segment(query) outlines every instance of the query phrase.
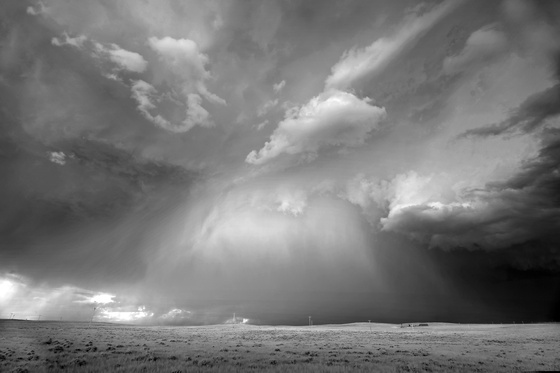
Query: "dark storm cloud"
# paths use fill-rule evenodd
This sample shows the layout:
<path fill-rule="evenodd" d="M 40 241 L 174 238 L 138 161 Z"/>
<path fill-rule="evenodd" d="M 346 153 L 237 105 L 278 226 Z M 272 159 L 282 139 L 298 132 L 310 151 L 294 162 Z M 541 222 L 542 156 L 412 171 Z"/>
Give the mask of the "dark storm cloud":
<path fill-rule="evenodd" d="M 555 116 L 560 113 L 560 86 L 556 85 L 548 89 L 530 97 L 517 108 L 510 117 L 498 126 L 473 130 L 468 132 L 462 136 L 496 136 L 517 130 L 523 133 L 535 131 L 538 127 L 543 129 L 539 134 L 541 148 L 534 158 L 526 161 L 519 171 L 505 181 L 487 183 L 484 188 L 464 191 L 459 202 L 444 204 L 430 203 L 414 204 L 395 211 L 382 221 L 384 229 L 398 231 L 429 242 L 430 246 L 447 249 L 460 248 L 491 250 L 515 247 L 535 247 L 535 254 L 533 258 L 524 255 L 524 265 L 528 267 L 548 267 L 558 269 L 560 262 L 555 247 L 560 243 L 557 232 L 560 227 L 560 200 L 558 196 L 560 192 L 560 132 L 554 128 L 542 128 L 550 121 L 554 121 Z"/>
<path fill-rule="evenodd" d="M 519 171 L 505 181 L 487 183 L 484 188 L 467 191 L 461 196 L 461 202 L 440 205 L 427 203 L 405 207 L 382 220 L 384 229 L 393 230 L 408 234 L 421 240 L 427 240 L 430 246 L 448 249 L 461 248 L 491 250 L 502 249 L 511 250 L 511 258 L 517 267 L 526 268 L 541 268 L 557 270 L 560 268 L 560 256 L 556 248 L 560 242 L 558 233 L 560 223 L 560 131 L 553 127 L 548 129 L 545 124 L 553 124 L 560 107 L 560 86 L 556 85 L 544 91 L 529 97 L 517 108 L 509 118 L 497 126 L 478 129 L 466 132 L 463 136 L 496 136 L 515 131 L 530 133 L 542 128 L 538 134 L 541 148 L 535 157 L 526 161 Z M 525 255 L 518 255 L 521 250 Z"/>
<path fill-rule="evenodd" d="M 83 139 L 65 140 L 49 146 L 29 140 L 17 143 L 4 140 L 0 171 L 7 176 L 7 180 L 2 186 L 0 234 L 3 238 L 1 247 L 2 270 L 17 269 L 24 273 L 42 278 L 76 276 L 76 268 L 82 268 L 82 274 L 86 277 L 101 272 L 107 273 L 112 279 L 116 276 L 125 278 L 142 267 L 141 258 L 146 246 L 140 244 L 145 237 L 147 227 L 158 221 L 161 215 L 173 210 L 175 198 L 184 198 L 201 174 L 176 166 L 147 160 L 103 142 Z"/>
<path fill-rule="evenodd" d="M 519 173 L 504 182 L 487 184 L 485 189 L 473 190 L 461 196 L 466 203 L 451 203 L 446 205 L 428 204 L 420 204 L 403 208 L 383 220 L 384 229 L 398 231 L 429 242 L 430 247 L 448 249 L 494 250 L 501 249 L 508 250 L 512 247 L 540 247 L 538 254 L 531 258 L 525 257 L 527 267 L 537 267 L 560 268 L 560 258 L 555 249 L 560 242 L 557 232 L 560 227 L 560 198 L 560 133 L 556 130 L 546 131 L 547 140 L 543 141 L 544 145 L 537 157 L 523 167 Z"/>
<path fill-rule="evenodd" d="M 560 140 L 558 131 L 555 127 L 560 113 L 560 86 L 558 82 L 558 47 L 551 39 L 555 32 L 553 28 L 547 28 L 547 23 L 539 23 L 533 18 L 523 15 L 521 22 L 525 28 L 520 34 L 525 37 L 532 31 L 544 37 L 543 43 L 546 47 L 537 50 L 549 59 L 548 65 L 552 66 L 555 79 L 552 86 L 528 97 L 516 108 L 510 112 L 508 118 L 495 124 L 466 131 L 459 135 L 461 142 L 468 138 L 474 141 L 486 141 L 494 137 L 511 138 L 515 135 L 537 137 L 539 150 L 536 155 L 524 161 L 519 170 L 501 182 L 488 182 L 482 187 L 463 191 L 452 201 L 441 203 L 428 202 L 413 204 L 392 210 L 382 221 L 383 228 L 407 234 L 429 244 L 429 246 L 446 249 L 465 248 L 473 250 L 506 250 L 506 255 L 517 268 L 525 269 L 534 268 L 548 269 L 557 271 L 560 267 L 560 256 L 556 249 L 560 241 L 558 237 L 560 206 L 558 198 L 560 183 L 559 173 L 560 157 L 559 146 Z M 494 39 L 503 45 L 502 36 L 490 35 Z M 538 14 L 542 9 L 534 7 L 531 12 Z M 535 48 L 533 44 L 522 48 Z M 459 56 L 467 56 L 464 50 Z"/>
<path fill-rule="evenodd" d="M 478 137 L 471 150 L 468 141 L 448 142 L 467 129 L 500 119 L 502 105 L 515 107 L 528 95 L 551 87 L 542 57 L 551 53 L 524 54 L 512 46 L 512 29 L 502 25 L 501 2 L 449 1 L 409 5 L 407 1 L 250 1 L 228 2 L 155 0 L 110 2 L 49 0 L 33 2 L 3 2 L 0 41 L 0 173 L 7 181 L 0 184 L 0 282 L 16 290 L 0 304 L 12 307 L 16 299 L 27 312 L 42 310 L 30 300 L 35 296 L 47 299 L 49 313 L 55 316 L 59 305 L 70 304 L 86 316 L 96 300 L 100 302 L 99 320 L 178 324 L 223 323 L 232 313 L 266 322 L 299 322 L 302 313 L 322 315 L 324 320 L 347 321 L 373 316 L 383 321 L 409 317 L 451 318 L 473 303 L 471 293 L 456 293 L 457 269 L 480 282 L 473 290 L 483 292 L 496 267 L 558 271 L 554 230 L 557 226 L 556 131 L 545 131 L 539 155 L 524 149 L 513 155 L 509 144 L 488 145 L 496 136 Z M 553 120 L 552 107 L 537 99 L 518 111 L 519 123 Z M 537 12 L 518 21 L 547 36 L 550 29 L 534 27 L 544 17 Z M 550 36 L 534 50 L 550 48 Z M 483 80 L 479 95 L 469 93 Z M 524 137 L 516 145 L 534 144 Z M 514 7 L 511 14 L 529 14 Z M 549 125 L 534 124 L 541 131 Z M 348 180 L 358 181 L 346 189 Z"/>
<path fill-rule="evenodd" d="M 23 2 L 19 7 L 5 8 L 3 23 L 10 32 L 0 35 L 2 41 L 7 47 L 3 49 L 2 70 L 3 112 L 15 119 L 15 126 L 46 143 L 77 136 L 97 136 L 130 143 L 132 131 L 140 132 L 138 124 L 134 122 L 141 116 L 130 116 L 134 109 L 133 100 L 127 101 L 131 93 L 118 83 L 102 76 L 105 61 L 91 59 L 87 54 L 83 54 L 78 49 L 54 46 L 51 41 L 62 33 L 60 27 L 40 18 L 26 14 Z"/>
<path fill-rule="evenodd" d="M 52 32 L 30 15 L 21 21 L 1 39 L 11 47 L 3 50 L 0 90 L 2 99 L 0 117 L 0 171 L 3 181 L 0 185 L 0 267 L 2 272 L 13 270 L 36 280 L 84 284 L 103 273 L 109 282 L 137 276 L 145 266 L 141 258 L 146 246 L 141 246 L 147 225 L 154 224 L 162 213 L 173 208 L 173 197 L 186 194 L 200 176 L 199 172 L 159 160 L 143 157 L 145 145 L 158 138 L 154 132 L 140 130 L 133 102 L 128 101 L 129 92 L 101 77 L 95 64 L 72 51 L 51 45 Z"/>

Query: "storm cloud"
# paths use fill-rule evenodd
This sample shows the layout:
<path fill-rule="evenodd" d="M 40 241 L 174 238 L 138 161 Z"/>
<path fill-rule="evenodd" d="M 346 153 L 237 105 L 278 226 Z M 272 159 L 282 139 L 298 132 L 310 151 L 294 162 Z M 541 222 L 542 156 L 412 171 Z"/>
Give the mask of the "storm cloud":
<path fill-rule="evenodd" d="M 269 2 L 147 1 L 12 1 L 0 4 L 0 228 L 0 317 L 42 318 L 180 325 L 223 323 L 234 313 L 252 323 L 305 324 L 310 314 L 317 322 L 390 321 L 467 321 L 558 320 L 559 278 L 560 173 L 558 4 L 550 1 L 428 1 L 411 6 L 405 1 L 273 1 Z"/>

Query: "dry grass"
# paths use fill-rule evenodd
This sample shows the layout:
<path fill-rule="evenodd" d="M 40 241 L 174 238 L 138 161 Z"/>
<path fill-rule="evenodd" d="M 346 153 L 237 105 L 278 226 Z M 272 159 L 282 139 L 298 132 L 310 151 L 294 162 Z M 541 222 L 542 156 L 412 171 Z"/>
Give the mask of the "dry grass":
<path fill-rule="evenodd" d="M 88 323 L 16 321 L 2 320 L 0 324 L 0 371 L 31 372 L 55 371 L 98 372 L 112 371 L 125 372 L 225 372 L 259 371 L 330 372 L 365 371 L 399 372 L 467 371 L 560 370 L 560 358 L 556 356 L 560 348 L 560 324 L 505 325 L 478 325 L 432 324 L 423 327 L 403 328 L 388 324 L 366 324 L 330 325 L 307 327 L 281 327 L 238 325 L 228 325 L 197 327 L 144 327 L 94 323 L 89 328 Z"/>

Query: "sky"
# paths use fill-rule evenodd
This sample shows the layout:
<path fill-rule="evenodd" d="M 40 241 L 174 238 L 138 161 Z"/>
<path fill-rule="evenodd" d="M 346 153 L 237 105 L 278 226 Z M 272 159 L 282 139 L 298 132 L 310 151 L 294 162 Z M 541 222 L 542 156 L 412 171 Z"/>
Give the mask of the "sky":
<path fill-rule="evenodd" d="M 253 324 L 307 324 L 310 315 L 316 324 L 365 321 L 390 322 L 515 322 L 560 321 L 560 3 L 551 1 L 261 0 L 82 0 L 6 0 L 0 6 L 0 318 L 125 322 L 153 325 L 199 325 L 230 322 L 233 314 Z"/>

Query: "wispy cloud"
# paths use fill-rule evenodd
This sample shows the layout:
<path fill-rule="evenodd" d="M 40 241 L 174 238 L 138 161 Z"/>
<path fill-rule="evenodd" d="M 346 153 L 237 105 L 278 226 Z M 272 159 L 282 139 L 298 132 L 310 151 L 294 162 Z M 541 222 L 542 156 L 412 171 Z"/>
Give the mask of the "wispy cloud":
<path fill-rule="evenodd" d="M 141 80 L 137 81 L 134 81 L 131 87 L 132 97 L 138 104 L 137 108 L 144 117 L 151 122 L 162 128 L 169 129 L 173 128 L 170 122 L 165 119 L 159 114 L 154 116 L 149 112 L 157 107 L 153 102 L 155 96 L 157 96 L 157 90 L 150 84 Z"/>
<path fill-rule="evenodd" d="M 114 62 L 116 70 L 123 70 L 137 73 L 141 73 L 145 71 L 148 64 L 146 60 L 138 53 L 126 50 L 113 43 L 106 45 L 104 45 L 94 40 L 90 40 L 85 35 L 81 35 L 74 37 L 70 37 L 66 32 L 60 37 L 56 37 L 52 38 L 52 45 L 60 47 L 67 46 L 72 46 L 92 55 L 95 58 L 108 60 Z M 89 41 L 91 47 L 87 48 L 86 45 Z"/>
<path fill-rule="evenodd" d="M 281 82 L 277 83 L 274 84 L 273 87 L 274 92 L 277 93 L 281 92 L 284 87 L 285 87 L 287 81 L 283 80 Z"/>
<path fill-rule="evenodd" d="M 548 120 L 560 115 L 560 84 L 557 84 L 541 92 L 535 94 L 529 97 L 517 108 L 512 113 L 507 119 L 501 122 L 478 128 L 467 131 L 460 135 L 461 138 L 470 137 L 484 137 L 515 133 L 515 132 L 528 133 L 536 130 L 545 126 Z"/>
<path fill-rule="evenodd" d="M 132 72 L 141 73 L 145 71 L 147 67 L 148 63 L 139 53 L 128 51 L 122 48 L 115 44 L 111 44 L 107 46 L 105 46 L 99 43 L 95 43 L 95 46 L 99 54 L 105 54 L 109 56 L 107 57 L 121 68 Z"/>
<path fill-rule="evenodd" d="M 338 63 L 332 67 L 331 75 L 325 80 L 325 87 L 345 90 L 353 87 L 357 82 L 366 80 L 382 72 L 385 67 L 402 52 L 412 46 L 428 31 L 438 22 L 459 6 L 463 1 L 456 0 L 443 2 L 422 15 L 413 14 L 407 17 L 392 36 L 380 38 L 367 47 L 361 48 L 353 48 L 345 52 Z"/>
<path fill-rule="evenodd" d="M 496 29 L 496 25 L 488 25 L 472 33 L 467 40 L 464 49 L 458 55 L 447 57 L 443 62 L 443 69 L 446 74 L 456 74 L 471 69 L 475 69 L 482 64 L 487 63 L 504 52 L 507 48 L 507 41 L 506 36 L 503 32 Z"/>
<path fill-rule="evenodd" d="M 74 37 L 70 37 L 67 33 L 64 33 L 61 39 L 57 37 L 52 38 L 52 44 L 56 46 L 62 46 L 69 45 L 78 48 L 82 48 L 84 44 L 88 39 L 85 35 L 81 35 Z"/>
<path fill-rule="evenodd" d="M 48 9 L 42 1 L 38 1 L 36 6 L 35 7 L 31 6 L 28 6 L 26 10 L 27 14 L 31 15 L 36 16 L 42 15 L 47 13 Z"/>

